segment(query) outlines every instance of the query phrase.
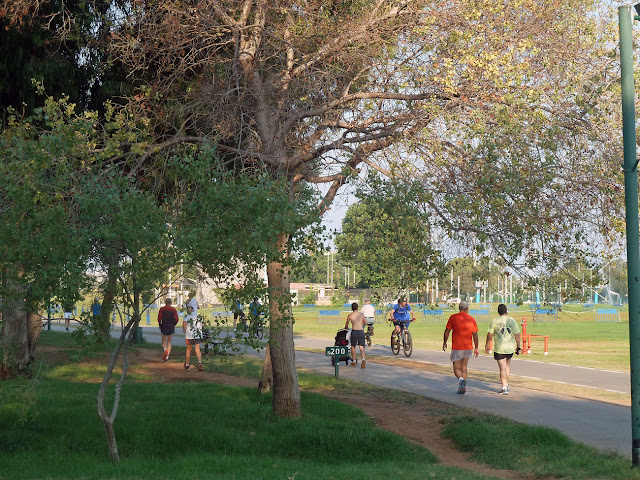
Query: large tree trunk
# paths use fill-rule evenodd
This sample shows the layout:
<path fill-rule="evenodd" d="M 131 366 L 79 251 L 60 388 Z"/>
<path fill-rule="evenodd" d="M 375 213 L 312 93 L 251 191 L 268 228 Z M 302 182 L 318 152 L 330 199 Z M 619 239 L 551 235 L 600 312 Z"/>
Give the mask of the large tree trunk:
<path fill-rule="evenodd" d="M 12 285 L 13 288 L 8 288 L 5 283 L 5 292 L 11 292 L 4 300 L 2 311 L 3 325 L 2 345 L 3 349 L 2 365 L 0 369 L 0 379 L 4 379 L 14 375 L 24 374 L 35 358 L 35 352 L 42 327 L 42 318 L 38 315 L 30 313 L 26 310 L 25 293 L 23 287 L 16 285 Z"/>
<path fill-rule="evenodd" d="M 270 326 L 270 347 L 273 372 L 273 414 L 282 417 L 296 417 L 301 415 L 300 393 L 295 362 L 295 351 L 293 337 L 293 318 L 290 305 L 290 283 L 288 273 L 288 268 L 281 263 L 272 262 L 267 265 L 267 271 L 270 305 L 271 321 Z M 281 234 L 278 238 L 278 244 L 283 255 L 287 256 L 287 235 Z"/>

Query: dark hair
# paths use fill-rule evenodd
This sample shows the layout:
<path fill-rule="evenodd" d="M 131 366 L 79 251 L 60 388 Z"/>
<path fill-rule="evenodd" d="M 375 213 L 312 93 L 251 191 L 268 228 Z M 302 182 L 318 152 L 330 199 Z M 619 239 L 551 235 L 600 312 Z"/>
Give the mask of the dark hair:
<path fill-rule="evenodd" d="M 358 303 L 354 302 L 353 302 L 351 306 L 352 310 L 353 311 L 357 311 L 358 309 Z"/>
<path fill-rule="evenodd" d="M 498 313 L 499 315 L 503 315 L 507 313 L 507 308 L 505 304 L 500 304 L 498 307 Z"/>

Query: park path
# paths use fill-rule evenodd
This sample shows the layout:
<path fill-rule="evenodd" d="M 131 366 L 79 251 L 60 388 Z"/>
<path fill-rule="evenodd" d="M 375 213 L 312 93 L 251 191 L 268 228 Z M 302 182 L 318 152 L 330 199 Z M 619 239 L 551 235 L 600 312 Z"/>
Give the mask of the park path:
<path fill-rule="evenodd" d="M 481 356 L 469 362 L 469 376 L 466 395 L 457 395 L 457 381 L 452 373 L 444 374 L 431 371 L 385 364 L 369 360 L 365 369 L 342 366 L 339 373 L 341 377 L 413 393 L 461 407 L 468 407 L 484 412 L 503 416 L 526 424 L 548 426 L 559 430 L 575 440 L 597 448 L 603 451 L 612 450 L 631 458 L 631 412 L 629 407 L 517 387 L 511 387 L 509 397 L 496 394 L 499 386 L 497 364 L 491 356 Z M 605 389 L 617 392 L 630 393 L 629 373 L 625 373 L 546 363 L 518 358 L 512 360 L 512 375 L 561 382 L 565 384 L 602 389 L 605 384 Z M 331 375 L 336 370 L 325 355 L 296 351 L 296 366 Z M 420 350 L 414 348 L 410 362 L 420 362 L 451 366 L 448 352 Z M 317 339 L 297 337 L 295 341 L 297 347 L 323 348 L 334 343 Z M 389 346 L 373 345 L 366 353 L 383 356 L 392 356 Z M 495 376 L 495 382 L 476 381 L 472 374 L 477 371 L 492 372 Z M 397 357 L 400 365 L 404 359 Z"/>
<path fill-rule="evenodd" d="M 342 364 L 339 371 L 341 377 L 356 380 L 374 385 L 405 391 L 458 406 L 471 408 L 484 412 L 503 416 L 526 424 L 548 426 L 559 430 L 573 439 L 604 451 L 616 451 L 631 459 L 631 412 L 630 407 L 527 389 L 526 387 L 511 387 L 509 396 L 497 395 L 498 383 L 497 366 L 492 357 L 482 355 L 469 362 L 469 379 L 465 396 L 456 394 L 457 382 L 452 373 L 444 374 L 432 371 L 434 369 L 403 368 L 401 363 L 406 362 L 401 353 L 395 365 L 376 362 L 374 357 L 368 362 L 365 369 L 348 367 Z M 627 373 L 547 363 L 515 357 L 512 362 L 512 376 L 538 379 L 571 385 L 630 394 L 630 377 Z M 301 349 L 317 349 L 324 351 L 324 347 L 333 345 L 333 339 L 321 339 L 295 336 L 296 366 L 329 375 L 334 375 L 335 369 L 325 354 L 313 353 Z M 451 367 L 448 352 L 414 349 L 410 361 L 413 366 L 420 363 Z M 392 357 L 389 346 L 375 344 L 366 350 L 369 355 Z M 156 328 L 144 328 L 144 339 L 151 343 L 160 343 L 161 338 Z M 474 379 L 474 372 L 490 372 L 496 376 L 494 383 Z M 176 332 L 173 345 L 182 345 L 184 335 Z M 53 330 L 64 330 L 61 326 L 51 325 Z M 112 335 L 120 335 L 115 328 Z M 262 353 L 247 352 L 258 355 Z"/>

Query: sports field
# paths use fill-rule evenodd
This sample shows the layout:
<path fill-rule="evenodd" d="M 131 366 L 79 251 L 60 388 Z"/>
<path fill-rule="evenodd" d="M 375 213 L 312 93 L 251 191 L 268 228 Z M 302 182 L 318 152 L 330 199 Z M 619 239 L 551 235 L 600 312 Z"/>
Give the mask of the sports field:
<path fill-rule="evenodd" d="M 534 321 L 534 314 L 527 305 L 509 309 L 509 315 L 519 321 L 526 319 L 528 333 L 534 335 L 549 335 L 549 354 L 544 356 L 544 339 L 533 337 L 532 342 L 532 352 L 528 357 L 536 360 L 622 371 L 629 371 L 629 331 L 627 306 L 615 308 L 610 305 L 586 307 L 580 304 L 565 304 L 555 320 L 552 316 L 543 316 L 543 321 Z M 333 339 L 337 330 L 343 327 L 349 311 L 347 307 L 294 307 L 295 322 L 294 331 L 296 335 Z M 451 314 L 456 313 L 453 309 L 442 308 L 442 320 L 435 323 L 424 323 L 422 309 L 414 308 L 414 313 L 418 321 L 411 324 L 411 330 L 415 348 L 436 350 L 441 348 L 443 333 L 446 321 Z M 497 316 L 497 303 L 491 305 L 489 315 L 478 315 L 480 349 L 482 356 L 488 324 L 487 318 Z M 392 326 L 387 322 L 378 322 L 375 326 L 375 335 L 372 341 L 376 344 L 388 344 Z M 596 322 L 596 310 L 618 308 L 621 322 Z M 338 324 L 318 324 L 318 314 L 320 310 L 340 311 Z M 474 311 L 474 306 L 470 305 L 470 311 Z"/>
<path fill-rule="evenodd" d="M 544 355 L 544 340 L 535 336 L 532 340 L 532 351 L 528 358 L 544 361 L 629 372 L 629 341 L 628 306 L 616 307 L 604 304 L 589 306 L 581 304 L 566 304 L 558 312 L 557 319 L 550 315 L 536 316 L 527 304 L 509 310 L 509 315 L 519 321 L 526 320 L 528 333 L 534 335 L 549 335 L 548 355 Z M 344 306 L 340 307 L 297 306 L 292 309 L 295 318 L 294 335 L 333 340 L 338 329 L 343 327 L 350 310 Z M 417 321 L 410 325 L 415 348 L 436 350 L 441 348 L 443 331 L 448 317 L 457 311 L 441 306 L 442 315 L 429 317 L 433 323 L 426 323 L 422 312 L 424 308 L 412 305 Z M 489 318 L 497 316 L 497 302 L 488 308 L 471 304 L 470 313 L 477 309 L 489 310 L 488 314 L 476 315 L 480 334 L 480 348 L 482 356 Z M 374 344 L 388 344 L 391 331 L 390 323 L 378 320 L 375 326 Z M 598 309 L 619 310 L 620 322 L 596 322 Z M 144 312 L 141 323 L 143 330 L 150 329 L 157 330 L 157 309 L 150 309 L 148 318 Z M 330 318 L 331 324 L 319 324 L 319 314 L 325 311 L 340 312 Z M 207 318 L 212 319 L 214 313 L 219 315 L 223 308 L 199 310 Z M 228 320 L 228 324 L 232 325 L 232 315 Z"/>

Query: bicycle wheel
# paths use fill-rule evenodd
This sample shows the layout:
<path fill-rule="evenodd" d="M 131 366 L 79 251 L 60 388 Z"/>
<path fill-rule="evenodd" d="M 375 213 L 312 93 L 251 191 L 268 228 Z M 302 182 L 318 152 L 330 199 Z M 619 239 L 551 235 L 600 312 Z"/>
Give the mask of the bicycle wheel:
<path fill-rule="evenodd" d="M 405 356 L 408 357 L 411 355 L 412 351 L 412 338 L 410 333 L 407 329 L 406 334 L 406 338 L 404 344 L 403 342 L 404 352 Z"/>
<path fill-rule="evenodd" d="M 398 355 L 400 350 L 400 340 L 399 335 L 398 335 L 394 332 L 392 332 L 391 337 L 391 348 L 392 352 L 394 355 Z"/>

